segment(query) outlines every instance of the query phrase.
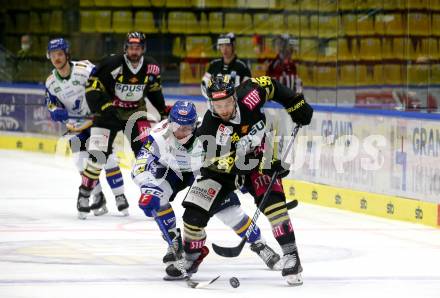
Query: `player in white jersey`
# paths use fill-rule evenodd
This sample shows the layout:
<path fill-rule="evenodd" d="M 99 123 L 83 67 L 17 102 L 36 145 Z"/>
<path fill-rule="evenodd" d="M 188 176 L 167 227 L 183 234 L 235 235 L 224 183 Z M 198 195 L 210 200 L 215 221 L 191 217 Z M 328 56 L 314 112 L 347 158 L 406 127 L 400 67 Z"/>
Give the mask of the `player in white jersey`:
<path fill-rule="evenodd" d="M 186 101 L 178 101 L 172 107 L 168 119 L 159 123 L 154 127 L 137 156 L 136 163 L 133 169 L 132 175 L 134 182 L 141 188 L 141 196 L 139 200 L 139 206 L 148 217 L 153 217 L 157 214 L 155 219 L 161 222 L 172 240 L 177 260 L 170 246 L 162 261 L 167 265 L 165 279 L 170 280 L 183 278 L 183 267 L 190 275 L 196 272 L 200 263 L 209 252 L 208 248 L 204 245 L 206 236 L 201 235 L 198 243 L 202 249 L 201 253 L 191 254 L 184 248 L 190 243 L 182 243 L 180 231 L 176 226 L 176 219 L 174 211 L 170 203 L 180 191 L 191 185 L 196 178 L 203 163 L 205 153 L 200 139 L 196 138 L 194 134 L 197 124 L 197 116 L 196 109 L 193 103 Z M 251 221 L 241 208 L 238 196 L 234 192 L 224 203 L 218 206 L 216 216 L 223 222 L 234 230 L 240 237 L 244 236 Z M 250 245 L 262 247 L 258 252 L 253 249 L 263 260 L 268 267 L 272 269 L 281 258 L 261 238 L 260 228 L 256 227 L 249 238 Z M 191 229 L 191 226 L 185 226 L 185 230 Z M 185 250 L 185 258 L 181 257 Z M 198 235 L 196 230 L 193 235 Z M 260 252 L 264 249 L 264 254 Z M 181 266 L 177 266 L 180 261 Z"/>
<path fill-rule="evenodd" d="M 88 153 L 86 149 L 86 142 L 90 136 L 90 127 L 93 123 L 92 116 L 86 101 L 85 94 L 85 87 L 89 77 L 93 74 L 95 67 L 90 61 L 71 61 L 70 56 L 68 43 L 62 38 L 50 40 L 47 50 L 47 58 L 50 59 L 54 68 L 51 75 L 46 79 L 46 103 L 52 120 L 65 123 L 67 130 L 66 134 L 70 137 L 69 141 L 76 167 L 80 173 L 84 170 L 85 161 L 88 159 Z M 96 216 L 107 213 L 106 200 L 100 185 L 94 189 L 94 200 L 90 207 L 88 201 L 77 202 L 78 217 L 84 220 L 91 209 Z M 115 154 L 112 154 L 105 167 L 106 171 L 107 180 L 115 196 L 123 195 L 124 191 L 124 187 L 122 175 Z"/>

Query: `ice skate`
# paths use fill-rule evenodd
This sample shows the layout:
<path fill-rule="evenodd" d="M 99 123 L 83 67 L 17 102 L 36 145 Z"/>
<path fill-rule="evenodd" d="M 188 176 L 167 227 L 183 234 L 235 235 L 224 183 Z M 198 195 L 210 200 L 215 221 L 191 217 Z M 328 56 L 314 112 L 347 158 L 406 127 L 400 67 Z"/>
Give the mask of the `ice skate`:
<path fill-rule="evenodd" d="M 285 261 L 284 266 L 282 270 L 282 275 L 286 280 L 289 285 L 295 286 L 299 286 L 303 284 L 301 273 L 303 271 L 298 254 L 296 251 L 291 254 L 288 254 L 282 257 Z"/>
<path fill-rule="evenodd" d="M 85 220 L 90 211 L 89 202 L 89 198 L 85 197 L 79 193 L 78 197 L 77 206 L 78 214 L 78 218 L 82 220 Z"/>
<path fill-rule="evenodd" d="M 258 240 L 250 245 L 250 249 L 258 255 L 264 262 L 269 269 L 274 270 L 280 270 L 283 268 L 275 268 L 275 266 L 280 260 L 280 256 L 270 247 L 263 241 L 262 240 Z"/>
<path fill-rule="evenodd" d="M 173 242 L 173 247 L 169 246 L 168 245 L 167 252 L 163 258 L 163 263 L 167 265 L 167 266 L 171 264 L 173 262 L 177 261 L 177 260 L 174 253 L 175 250 L 177 252 L 182 251 L 182 239 L 180 231 L 180 229 L 177 229 L 177 235 L 173 232 L 169 232 L 171 238 Z"/>
<path fill-rule="evenodd" d="M 128 210 L 129 206 L 129 204 L 124 194 L 122 194 L 115 197 L 116 203 L 116 205 L 118 209 L 124 216 L 128 216 L 129 214 Z"/>
<path fill-rule="evenodd" d="M 90 208 L 93 212 L 95 216 L 100 216 L 105 214 L 108 213 L 108 210 L 106 206 L 106 199 L 102 191 L 94 196 L 93 202 Z"/>

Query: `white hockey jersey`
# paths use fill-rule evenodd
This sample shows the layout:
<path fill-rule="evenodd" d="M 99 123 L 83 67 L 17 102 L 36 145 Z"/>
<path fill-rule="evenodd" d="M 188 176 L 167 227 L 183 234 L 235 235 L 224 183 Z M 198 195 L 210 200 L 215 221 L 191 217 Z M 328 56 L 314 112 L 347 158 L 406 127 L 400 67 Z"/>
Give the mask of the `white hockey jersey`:
<path fill-rule="evenodd" d="M 85 96 L 85 87 L 90 76 L 95 71 L 95 65 L 87 60 L 82 61 L 75 61 L 69 62 L 72 64 L 71 73 L 68 78 L 61 78 L 57 71 L 54 69 L 46 81 L 46 100 L 47 108 L 51 111 L 57 108 L 65 108 L 70 116 L 68 117 L 76 118 L 80 118 L 90 114 L 90 110 L 87 104 Z"/>
<path fill-rule="evenodd" d="M 192 172 L 196 176 L 203 163 L 204 155 L 203 146 L 199 140 L 195 139 L 191 146 L 182 145 L 177 141 L 167 120 L 163 120 L 152 129 L 150 135 L 138 154 L 132 174 L 135 183 L 140 184 L 154 181 L 158 167 L 162 167 L 171 169 L 177 174 L 185 172 Z"/>

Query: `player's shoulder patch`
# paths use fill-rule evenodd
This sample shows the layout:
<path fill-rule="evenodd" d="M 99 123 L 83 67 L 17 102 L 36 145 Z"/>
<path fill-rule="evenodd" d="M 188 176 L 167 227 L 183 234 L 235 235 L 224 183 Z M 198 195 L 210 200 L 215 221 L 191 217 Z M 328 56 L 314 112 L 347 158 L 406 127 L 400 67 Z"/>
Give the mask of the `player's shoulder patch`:
<path fill-rule="evenodd" d="M 88 60 L 80 60 L 82 61 L 78 61 L 74 64 L 78 67 L 82 68 L 91 69 L 95 67 L 95 65 Z"/>
<path fill-rule="evenodd" d="M 245 95 L 241 101 L 250 111 L 254 110 L 262 101 L 258 89 L 253 89 Z"/>
<path fill-rule="evenodd" d="M 251 78 L 252 82 L 256 83 L 257 84 L 261 87 L 265 88 L 266 87 L 272 85 L 272 82 L 271 77 L 267 76 L 259 76 L 261 77 Z"/>
<path fill-rule="evenodd" d="M 80 77 L 86 81 L 90 76 L 93 72 L 95 67 L 93 64 L 86 60 L 84 61 L 82 61 L 74 62 L 73 74 L 79 77 Z"/>
<path fill-rule="evenodd" d="M 151 74 L 152 75 L 158 76 L 160 73 L 160 69 L 158 65 L 154 64 L 148 64 L 146 70 L 146 74 L 149 75 Z"/>
<path fill-rule="evenodd" d="M 55 83 L 55 77 L 53 73 L 51 73 L 47 78 L 45 82 L 46 89 L 47 88 L 48 88 L 53 84 Z"/>

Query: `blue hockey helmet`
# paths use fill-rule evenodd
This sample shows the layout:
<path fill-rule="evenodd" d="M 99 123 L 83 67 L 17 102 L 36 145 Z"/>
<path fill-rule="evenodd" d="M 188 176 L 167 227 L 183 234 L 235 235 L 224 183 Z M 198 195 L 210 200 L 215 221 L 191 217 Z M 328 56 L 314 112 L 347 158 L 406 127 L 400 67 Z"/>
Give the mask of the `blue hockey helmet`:
<path fill-rule="evenodd" d="M 170 111 L 169 117 L 169 121 L 170 123 L 174 123 L 180 126 L 195 126 L 195 125 L 197 121 L 197 113 L 195 105 L 192 102 L 188 101 L 177 101 L 172 107 Z"/>
<path fill-rule="evenodd" d="M 197 113 L 195 105 L 191 102 L 187 101 L 177 101 L 171 109 L 169 116 L 169 122 L 175 137 L 180 144 L 186 144 L 192 137 L 195 130 L 197 126 Z"/>
<path fill-rule="evenodd" d="M 46 55 L 47 59 L 50 59 L 50 52 L 53 51 L 58 50 L 62 50 L 65 52 L 66 56 L 69 56 L 69 45 L 67 41 L 63 38 L 57 38 L 49 41 L 47 48 L 47 52 Z"/>

